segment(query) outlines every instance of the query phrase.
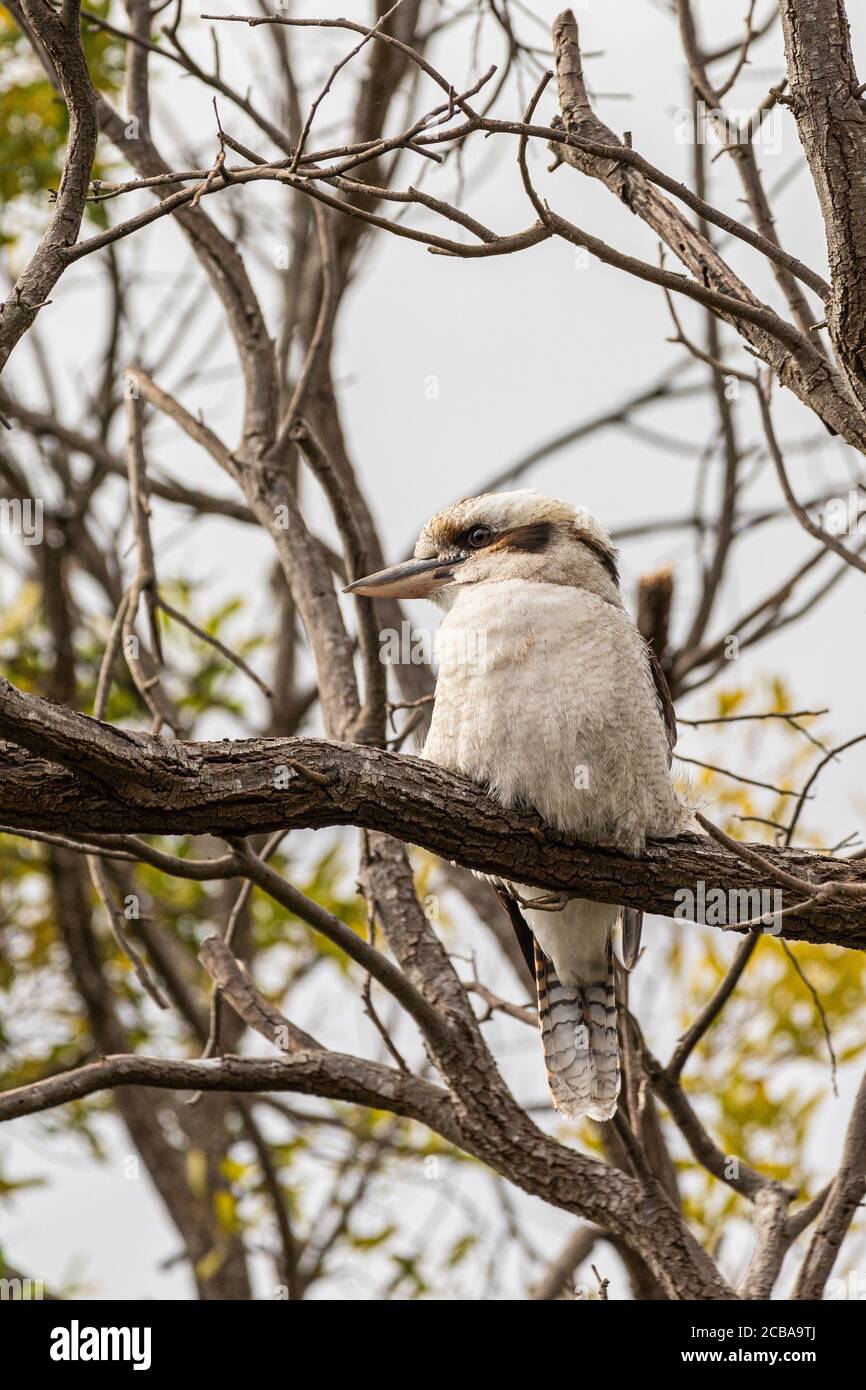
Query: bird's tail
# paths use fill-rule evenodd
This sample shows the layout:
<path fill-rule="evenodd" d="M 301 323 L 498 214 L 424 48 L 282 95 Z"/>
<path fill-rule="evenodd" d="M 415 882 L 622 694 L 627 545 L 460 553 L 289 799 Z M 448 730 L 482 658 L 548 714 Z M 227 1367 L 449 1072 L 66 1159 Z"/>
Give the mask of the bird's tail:
<path fill-rule="evenodd" d="M 549 1086 L 555 1108 L 570 1118 L 588 1117 L 601 1121 L 610 1119 L 616 1111 L 620 1082 L 612 945 L 608 935 L 605 971 L 576 985 L 565 985 L 560 982 L 553 964 L 535 940 L 534 954 L 540 1028 Z"/>

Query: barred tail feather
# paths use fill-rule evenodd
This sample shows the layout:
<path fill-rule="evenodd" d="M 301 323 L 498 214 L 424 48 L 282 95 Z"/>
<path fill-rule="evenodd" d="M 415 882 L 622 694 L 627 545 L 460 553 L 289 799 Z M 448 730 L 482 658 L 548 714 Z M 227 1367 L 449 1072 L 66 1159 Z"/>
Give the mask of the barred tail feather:
<path fill-rule="evenodd" d="M 612 942 L 608 936 L 606 975 L 583 984 L 583 989 L 589 1024 L 589 1051 L 594 1074 L 592 1092 L 593 1107 L 587 1112 L 595 1120 L 608 1120 L 615 1114 L 620 1087 L 620 1074 Z"/>
<path fill-rule="evenodd" d="M 575 1120 L 585 1115 L 597 1120 L 608 1120 L 615 1114 L 620 1086 L 612 948 L 607 946 L 607 976 L 580 982 L 579 986 L 566 986 L 560 982 L 553 964 L 535 941 L 534 948 L 539 1020 L 549 1086 L 555 1109 Z"/>

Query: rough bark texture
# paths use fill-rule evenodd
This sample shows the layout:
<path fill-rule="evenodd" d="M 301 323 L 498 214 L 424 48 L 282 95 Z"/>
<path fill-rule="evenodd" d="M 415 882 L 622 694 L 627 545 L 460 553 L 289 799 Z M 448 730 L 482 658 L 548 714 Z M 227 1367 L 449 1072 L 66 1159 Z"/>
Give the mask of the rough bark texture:
<path fill-rule="evenodd" d="M 0 686 L 0 731 L 67 765 L 57 767 L 10 744 L 0 746 L 5 771 L 0 784 L 0 820 L 21 828 L 64 833 L 74 824 L 77 835 L 124 832 L 246 834 L 267 830 L 354 824 L 417 844 L 467 867 L 556 890 L 573 890 L 597 901 L 612 901 L 671 916 L 678 906 L 677 892 L 700 882 L 727 890 L 774 889 L 772 878 L 760 868 L 742 863 L 702 836 L 652 844 L 640 860 L 576 843 L 553 833 L 534 814 L 506 811 L 477 786 L 416 757 L 317 739 L 281 739 L 182 744 L 126 732 L 18 692 L 5 681 Z M 788 939 L 866 947 L 866 906 L 829 902 L 782 918 L 782 934 Z M 760 845 L 766 863 L 815 882 L 866 883 L 866 865 L 801 850 L 780 850 Z M 794 902 L 786 888 L 782 906 Z"/>
<path fill-rule="evenodd" d="M 63 250 L 74 245 L 77 239 L 85 207 L 97 137 L 96 100 L 80 40 L 78 3 L 65 4 L 58 15 L 42 0 L 22 0 L 21 11 L 37 43 L 43 47 L 54 66 L 59 84 L 69 112 L 69 134 L 61 179 L 52 216 L 37 250 L 15 284 L 0 312 L 0 371 L 4 367 L 13 348 L 31 326 L 66 267 Z"/>
<path fill-rule="evenodd" d="M 866 1195 L 866 1076 L 858 1092 L 845 1140 L 840 1167 L 834 1179 L 818 1224 L 799 1273 L 792 1297 L 799 1300 L 820 1299 L 840 1251 L 844 1239 Z"/>
<path fill-rule="evenodd" d="M 833 290 L 827 308 L 827 319 L 835 353 L 861 406 L 866 406 L 866 116 L 852 54 L 846 10 L 842 0 L 782 0 L 780 6 L 791 92 L 790 101 L 820 203 L 825 229 Z"/>

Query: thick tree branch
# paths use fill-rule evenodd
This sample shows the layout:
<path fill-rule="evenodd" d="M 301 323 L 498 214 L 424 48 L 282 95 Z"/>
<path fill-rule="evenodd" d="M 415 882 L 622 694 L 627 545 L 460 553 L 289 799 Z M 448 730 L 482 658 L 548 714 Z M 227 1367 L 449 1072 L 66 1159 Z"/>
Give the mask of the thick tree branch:
<path fill-rule="evenodd" d="M 96 97 L 91 82 L 79 34 L 79 0 L 65 4 L 58 14 L 43 0 L 23 0 L 11 10 L 35 43 L 49 56 L 69 113 L 69 132 L 63 168 L 52 217 L 37 249 L 0 310 L 0 372 L 19 339 L 28 331 L 67 265 L 64 253 L 77 239 L 85 207 L 97 138 Z"/>
<path fill-rule="evenodd" d="M 803 1263 L 792 1295 L 794 1299 L 820 1299 L 845 1237 L 866 1193 L 866 1075 L 858 1090 L 845 1139 L 841 1163 L 821 1209 L 820 1220 Z"/>
<path fill-rule="evenodd" d="M 247 834 L 276 829 L 354 824 L 414 843 L 471 868 L 554 890 L 575 890 L 587 897 L 683 918 L 682 888 L 700 883 L 735 893 L 775 889 L 774 872 L 819 885 L 866 884 L 866 865 L 800 850 L 758 846 L 758 862 L 750 863 L 697 836 L 652 843 L 641 859 L 578 844 L 553 832 L 529 812 L 506 811 L 476 785 L 420 759 L 360 746 L 313 739 L 269 739 L 197 743 L 166 742 L 115 728 L 46 701 L 24 696 L 4 680 L 0 685 L 0 733 L 12 742 L 1 748 L 5 769 L 0 785 L 0 822 L 43 831 L 64 831 L 72 822 L 81 836 L 119 832 Z M 866 946 L 866 907 L 839 899 L 786 915 L 780 924 L 784 937 L 859 948 Z"/>
<path fill-rule="evenodd" d="M 35 1113 L 107 1089 L 131 1085 L 176 1090 L 225 1091 L 250 1094 L 261 1091 L 288 1091 L 331 1098 L 387 1110 L 424 1122 L 453 1141 L 460 1142 L 447 1092 L 406 1074 L 372 1062 L 323 1049 L 277 1058 L 253 1058 L 229 1056 L 218 1059 L 190 1061 L 128 1055 L 109 1056 L 99 1061 L 4 1093 L 0 1098 L 0 1122 Z"/>
<path fill-rule="evenodd" d="M 861 406 L 866 405 L 866 192 L 863 185 L 863 171 L 866 160 L 866 118 L 852 52 L 844 0 L 782 0 L 780 5 L 790 85 L 790 101 L 823 214 L 833 289 L 827 307 L 827 320 L 835 353 Z"/>

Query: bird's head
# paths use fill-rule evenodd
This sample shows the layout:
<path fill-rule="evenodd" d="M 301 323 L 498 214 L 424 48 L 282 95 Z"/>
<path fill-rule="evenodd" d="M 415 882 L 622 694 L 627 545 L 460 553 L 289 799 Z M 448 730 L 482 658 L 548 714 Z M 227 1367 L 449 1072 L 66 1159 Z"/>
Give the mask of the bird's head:
<path fill-rule="evenodd" d="M 353 582 L 343 592 L 380 598 L 429 598 L 448 606 L 466 585 L 518 580 L 579 587 L 617 605 L 621 604 L 616 551 L 607 532 L 589 513 L 531 489 L 467 497 L 434 515 L 422 529 L 411 560 Z"/>

